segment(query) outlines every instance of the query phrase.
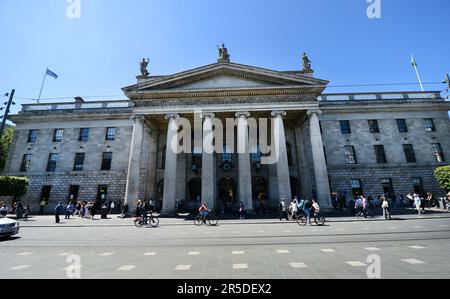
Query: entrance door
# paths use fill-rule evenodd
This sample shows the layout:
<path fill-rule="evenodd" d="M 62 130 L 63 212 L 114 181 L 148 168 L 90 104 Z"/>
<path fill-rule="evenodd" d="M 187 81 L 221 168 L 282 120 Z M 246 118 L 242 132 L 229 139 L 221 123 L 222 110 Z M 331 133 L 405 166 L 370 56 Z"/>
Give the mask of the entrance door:
<path fill-rule="evenodd" d="M 202 191 L 201 179 L 197 178 L 190 180 L 187 187 L 188 193 L 188 200 L 187 204 L 188 204 L 187 208 L 191 210 L 197 209 L 199 206 L 200 208 Z"/>
<path fill-rule="evenodd" d="M 225 211 L 226 212 L 232 212 L 237 207 L 238 201 L 237 203 L 236 183 L 234 179 L 230 178 L 223 178 L 219 183 L 218 189 L 218 193 L 220 205 L 220 209 Z"/>

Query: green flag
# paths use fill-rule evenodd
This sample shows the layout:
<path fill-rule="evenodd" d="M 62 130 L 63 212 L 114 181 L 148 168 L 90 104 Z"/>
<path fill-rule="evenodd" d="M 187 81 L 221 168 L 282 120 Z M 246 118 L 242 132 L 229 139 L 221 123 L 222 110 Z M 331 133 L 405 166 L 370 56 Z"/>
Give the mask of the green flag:
<path fill-rule="evenodd" d="M 412 54 L 411 57 L 411 63 L 413 67 L 417 67 L 418 66 Z"/>

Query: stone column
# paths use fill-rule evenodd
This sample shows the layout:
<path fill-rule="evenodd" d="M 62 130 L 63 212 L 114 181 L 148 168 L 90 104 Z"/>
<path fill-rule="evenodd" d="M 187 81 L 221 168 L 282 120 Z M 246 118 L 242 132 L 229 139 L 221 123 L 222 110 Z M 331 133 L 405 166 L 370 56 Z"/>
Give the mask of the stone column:
<path fill-rule="evenodd" d="M 146 189 L 146 198 L 149 202 L 152 198 L 156 202 L 156 181 L 157 155 L 157 151 L 159 132 L 155 130 L 150 130 L 150 138 L 149 155 L 147 172 Z"/>
<path fill-rule="evenodd" d="M 203 145 L 202 162 L 202 202 L 206 202 L 210 208 L 215 208 L 216 186 L 216 172 L 215 153 L 214 148 L 209 148 L 209 153 L 205 152 L 205 145 Z M 205 141 L 205 137 L 213 132 L 213 125 L 211 119 L 215 117 L 215 115 L 210 113 L 206 115 L 206 113 L 201 116 L 204 118 L 203 129 L 203 141 Z"/>
<path fill-rule="evenodd" d="M 238 179 L 239 177 L 238 185 L 239 201 L 243 202 L 247 211 L 251 213 L 254 209 L 253 205 L 252 188 L 251 166 L 250 159 L 249 138 L 248 117 L 250 117 L 250 112 L 239 112 L 235 114 L 238 119 L 237 131 L 238 139 L 237 137 L 238 149 Z"/>
<path fill-rule="evenodd" d="M 331 195 L 329 182 L 328 173 L 323 145 L 322 135 L 321 135 L 318 115 L 322 113 L 320 110 L 310 110 L 306 113 L 310 116 L 310 135 L 312 151 L 314 170 L 316 182 L 317 199 L 322 208 L 331 208 Z"/>
<path fill-rule="evenodd" d="M 175 213 L 175 204 L 177 193 L 177 187 L 176 189 L 177 181 L 177 163 L 178 159 L 177 148 L 172 148 L 172 141 L 176 140 L 176 146 L 178 143 L 178 128 L 177 119 L 180 116 L 176 114 L 168 114 L 165 118 L 169 121 L 168 126 L 166 148 L 166 160 L 165 164 L 164 187 L 163 205 L 162 214 L 170 215 Z"/>
<path fill-rule="evenodd" d="M 287 113 L 283 111 L 273 111 L 272 114 L 274 124 L 273 129 L 273 136 L 272 145 L 278 157 L 278 160 L 276 164 L 277 181 L 278 185 L 279 199 L 285 198 L 289 203 L 292 197 L 290 181 L 290 174 L 287 153 L 285 132 L 283 118 Z"/>
<path fill-rule="evenodd" d="M 128 204 L 129 211 L 132 212 L 135 208 L 138 200 L 139 194 L 140 171 L 141 165 L 142 147 L 143 143 L 144 125 L 144 116 L 137 115 L 139 116 L 133 116 L 132 119 L 134 121 L 133 130 L 129 160 L 127 178 L 125 197 L 125 204 Z"/>

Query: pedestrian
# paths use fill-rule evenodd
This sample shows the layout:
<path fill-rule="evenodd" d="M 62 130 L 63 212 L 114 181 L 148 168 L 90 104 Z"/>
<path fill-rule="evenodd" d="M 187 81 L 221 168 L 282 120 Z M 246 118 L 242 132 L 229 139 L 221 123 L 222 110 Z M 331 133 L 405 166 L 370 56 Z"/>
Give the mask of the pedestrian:
<path fill-rule="evenodd" d="M 386 220 L 392 220 L 391 217 L 389 202 L 385 196 L 383 194 L 380 199 L 382 203 L 381 206 L 383 210 L 383 215 Z"/>
<path fill-rule="evenodd" d="M 355 203 L 356 217 L 358 218 L 362 215 L 364 215 L 364 210 L 362 197 L 360 196 L 359 195 Z"/>
<path fill-rule="evenodd" d="M 8 210 L 6 204 L 3 203 L 0 208 L 0 216 L 2 217 L 6 217 L 8 213 Z"/>
<path fill-rule="evenodd" d="M 30 217 L 31 212 L 31 208 L 29 204 L 25 206 L 24 209 L 23 213 L 23 217 L 27 222 L 28 220 L 29 215 Z"/>
<path fill-rule="evenodd" d="M 47 203 L 46 202 L 43 198 L 42 201 L 41 199 L 39 206 L 40 204 L 40 215 L 43 215 L 44 213 L 44 209 Z"/>
<path fill-rule="evenodd" d="M 16 212 L 16 216 L 18 220 L 23 218 L 23 213 L 24 211 L 23 206 L 21 201 L 17 202 Z"/>
<path fill-rule="evenodd" d="M 413 198 L 414 200 L 414 205 L 418 212 L 419 217 L 421 214 L 421 207 L 422 203 L 420 198 L 418 194 L 414 194 Z"/>
<path fill-rule="evenodd" d="M 310 201 L 308 200 L 310 199 L 306 199 L 304 202 L 304 209 L 303 209 L 305 213 L 307 220 L 307 224 L 310 225 L 311 225 L 310 217 L 311 215 L 311 208 L 312 206 Z"/>
<path fill-rule="evenodd" d="M 298 215 L 298 204 L 297 197 L 295 197 L 292 202 L 291 205 L 291 220 L 296 220 Z"/>
<path fill-rule="evenodd" d="M 66 207 L 65 215 L 65 219 L 70 219 L 70 215 L 72 215 L 72 204 L 73 203 L 69 202 Z"/>
<path fill-rule="evenodd" d="M 81 217 L 81 210 L 82 206 L 81 202 L 77 202 L 74 214 L 74 216 L 77 215 L 80 217 Z"/>
<path fill-rule="evenodd" d="M 245 206 L 243 202 L 241 201 L 239 205 L 239 210 L 240 220 L 244 220 L 245 218 Z"/>
<path fill-rule="evenodd" d="M 280 213 L 279 220 L 282 221 L 282 218 L 286 218 L 284 219 L 289 220 L 288 218 L 287 209 L 286 205 L 285 200 L 283 197 L 282 199 L 279 206 Z"/>
<path fill-rule="evenodd" d="M 55 209 L 55 222 L 59 224 L 60 222 L 60 215 L 63 213 L 64 209 L 62 202 L 59 202 Z"/>

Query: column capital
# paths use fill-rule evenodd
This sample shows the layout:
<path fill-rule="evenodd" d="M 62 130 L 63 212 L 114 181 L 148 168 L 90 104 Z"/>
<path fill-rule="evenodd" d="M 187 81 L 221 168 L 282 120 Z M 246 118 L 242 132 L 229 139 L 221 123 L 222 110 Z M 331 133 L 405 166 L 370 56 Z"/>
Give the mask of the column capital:
<path fill-rule="evenodd" d="M 235 115 L 236 118 L 240 118 L 244 117 L 245 118 L 249 118 L 251 114 L 249 113 L 251 112 L 245 111 L 238 111 L 240 112 L 236 112 Z"/>
<path fill-rule="evenodd" d="M 310 116 L 313 114 L 321 115 L 323 112 L 319 109 L 311 109 L 307 111 L 307 115 Z"/>
<path fill-rule="evenodd" d="M 145 119 L 145 115 L 132 115 L 130 118 L 131 120 L 136 121 L 144 121 Z"/>
<path fill-rule="evenodd" d="M 214 118 L 215 116 L 215 114 L 214 113 L 206 112 L 205 113 L 201 113 L 200 116 L 203 119 L 207 119 Z"/>
<path fill-rule="evenodd" d="M 271 114 L 272 117 L 275 118 L 281 117 L 282 118 L 286 116 L 287 114 L 287 112 L 285 111 L 272 111 Z"/>
<path fill-rule="evenodd" d="M 169 113 L 165 115 L 165 119 L 169 121 L 174 119 L 178 119 L 180 116 L 179 114 L 175 113 Z"/>

